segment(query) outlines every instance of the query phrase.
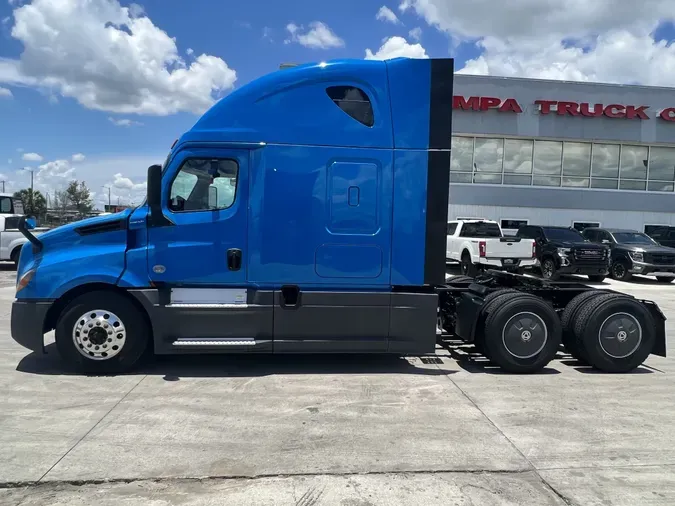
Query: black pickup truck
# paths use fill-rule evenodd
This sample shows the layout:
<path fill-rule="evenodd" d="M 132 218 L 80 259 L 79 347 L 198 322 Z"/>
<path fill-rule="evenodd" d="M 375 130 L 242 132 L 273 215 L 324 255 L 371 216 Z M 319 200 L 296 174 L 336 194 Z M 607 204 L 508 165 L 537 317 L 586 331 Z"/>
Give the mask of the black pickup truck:
<path fill-rule="evenodd" d="M 520 228 L 517 233 L 518 237 L 534 239 L 536 244 L 536 255 L 544 278 L 554 280 L 558 279 L 561 274 L 579 274 L 588 276 L 589 280 L 596 282 L 602 281 L 609 273 L 610 250 L 608 246 L 593 243 L 584 238 L 579 231 L 571 227 L 539 226 L 528 225 Z"/>
<path fill-rule="evenodd" d="M 584 237 L 595 243 L 608 245 L 611 249 L 611 257 L 612 263 L 610 271 L 611 277 L 618 280 L 626 281 L 630 280 L 633 274 L 655 276 L 658 282 L 669 283 L 675 279 L 675 248 L 663 246 L 646 234 L 634 230 L 594 228 L 586 228 L 583 232 Z"/>

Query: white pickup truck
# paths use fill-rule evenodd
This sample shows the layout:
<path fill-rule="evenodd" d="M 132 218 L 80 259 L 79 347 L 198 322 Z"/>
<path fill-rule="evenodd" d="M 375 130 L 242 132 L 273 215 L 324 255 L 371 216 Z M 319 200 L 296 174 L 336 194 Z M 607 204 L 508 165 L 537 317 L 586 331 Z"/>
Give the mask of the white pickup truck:
<path fill-rule="evenodd" d="M 10 260 L 16 264 L 18 263 L 19 255 L 22 245 L 28 241 L 23 234 L 18 230 L 18 222 L 22 215 L 18 214 L 0 214 L 0 261 L 6 261 Z M 44 228 L 37 228 L 30 230 L 34 235 L 38 235 L 48 230 L 45 226 Z"/>
<path fill-rule="evenodd" d="M 447 227 L 446 258 L 447 262 L 459 262 L 463 275 L 474 276 L 482 269 L 494 269 L 520 272 L 537 264 L 535 245 L 534 240 L 514 237 L 505 237 L 498 223 L 490 220 L 474 219 L 476 220 L 458 220 L 448 222 Z"/>

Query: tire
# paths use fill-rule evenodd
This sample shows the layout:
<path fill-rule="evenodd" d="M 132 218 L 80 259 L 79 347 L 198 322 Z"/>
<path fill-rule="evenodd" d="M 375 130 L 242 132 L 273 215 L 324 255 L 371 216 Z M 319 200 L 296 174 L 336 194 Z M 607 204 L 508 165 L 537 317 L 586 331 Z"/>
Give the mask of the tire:
<path fill-rule="evenodd" d="M 603 275 L 589 275 L 588 277 L 591 282 L 602 282 L 607 277 Z"/>
<path fill-rule="evenodd" d="M 484 342 L 484 336 L 485 322 L 488 315 L 500 304 L 508 300 L 521 293 L 517 290 L 508 288 L 494 291 L 486 296 L 478 316 L 478 322 L 475 335 L 474 345 L 477 350 L 491 360 L 491 357 L 488 355 L 489 351 L 485 349 Z"/>
<path fill-rule="evenodd" d="M 472 278 L 468 276 L 460 275 L 461 276 L 456 276 L 448 280 L 449 283 L 457 283 L 474 282 L 473 278 Z"/>
<path fill-rule="evenodd" d="M 462 255 L 460 263 L 461 274 L 467 277 L 474 278 L 477 274 L 478 271 L 476 267 L 472 262 L 470 254 L 465 251 Z"/>
<path fill-rule="evenodd" d="M 607 292 L 600 290 L 589 290 L 574 297 L 566 306 L 563 311 L 561 317 L 562 333 L 562 342 L 566 350 L 574 358 L 587 365 L 588 360 L 583 349 L 577 341 L 574 332 L 573 326 L 579 311 L 583 306 L 586 303 L 596 296 L 607 295 Z M 616 296 L 623 296 L 620 294 L 613 294 Z"/>
<path fill-rule="evenodd" d="M 508 294 L 495 298 L 491 303 L 493 309 L 487 317 L 484 329 L 484 345 L 487 356 L 504 370 L 513 373 L 532 373 L 540 371 L 555 357 L 561 342 L 562 326 L 559 318 L 552 306 L 542 299 L 530 294 L 521 293 L 517 295 Z"/>
<path fill-rule="evenodd" d="M 629 271 L 629 267 L 626 261 L 620 259 L 613 262 L 610 271 L 611 277 L 616 280 L 625 281 L 630 281 L 632 275 Z"/>
<path fill-rule="evenodd" d="M 549 280 L 553 281 L 558 280 L 560 276 L 558 272 L 555 264 L 555 260 L 551 257 L 547 257 L 542 260 L 541 269 L 542 277 Z"/>
<path fill-rule="evenodd" d="M 21 247 L 16 247 L 12 252 L 10 256 L 10 260 L 14 263 L 15 268 L 18 268 L 18 265 L 20 257 Z"/>
<path fill-rule="evenodd" d="M 674 278 L 670 277 L 656 277 L 657 282 L 667 284 L 672 282 Z"/>
<path fill-rule="evenodd" d="M 127 298 L 115 292 L 97 291 L 81 295 L 75 299 L 63 310 L 56 323 L 56 345 L 62 357 L 71 367 L 80 372 L 91 374 L 115 374 L 128 371 L 137 363 L 148 347 L 150 329 L 144 314 Z"/>
<path fill-rule="evenodd" d="M 579 310 L 574 326 L 574 334 L 588 359 L 589 364 L 602 371 L 610 373 L 625 373 L 633 370 L 643 363 L 651 352 L 656 336 L 653 318 L 647 309 L 638 301 L 628 296 L 616 294 L 609 294 L 594 298 Z"/>

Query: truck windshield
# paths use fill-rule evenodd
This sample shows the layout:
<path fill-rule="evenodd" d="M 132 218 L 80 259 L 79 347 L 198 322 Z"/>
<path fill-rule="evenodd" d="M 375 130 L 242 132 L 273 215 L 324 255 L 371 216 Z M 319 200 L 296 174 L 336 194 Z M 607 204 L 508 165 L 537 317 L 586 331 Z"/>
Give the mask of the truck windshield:
<path fill-rule="evenodd" d="M 587 240 L 577 231 L 573 229 L 559 228 L 544 228 L 543 230 L 545 235 L 548 240 L 566 242 L 587 242 Z"/>
<path fill-rule="evenodd" d="M 478 222 L 476 223 L 465 223 L 462 228 L 460 236 L 464 237 L 481 238 L 497 238 L 502 237 L 501 231 L 499 227 L 496 223 Z"/>
<path fill-rule="evenodd" d="M 617 243 L 633 244 L 653 245 L 657 243 L 645 234 L 636 232 L 621 232 L 619 233 L 614 233 L 613 235 Z"/>

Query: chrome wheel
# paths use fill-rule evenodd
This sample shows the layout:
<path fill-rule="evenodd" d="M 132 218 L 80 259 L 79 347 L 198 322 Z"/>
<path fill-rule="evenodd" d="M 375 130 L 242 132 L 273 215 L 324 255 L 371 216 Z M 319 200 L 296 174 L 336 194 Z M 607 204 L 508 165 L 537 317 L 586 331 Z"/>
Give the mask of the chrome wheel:
<path fill-rule="evenodd" d="M 502 332 L 502 341 L 505 349 L 513 356 L 520 359 L 527 359 L 535 356 L 541 352 L 545 346 L 548 338 L 548 330 L 542 318 L 536 314 L 531 312 L 521 312 L 511 317 L 507 322 Z"/>
<path fill-rule="evenodd" d="M 627 313 L 616 313 L 609 316 L 602 324 L 599 331 L 598 336 L 601 348 L 609 356 L 616 359 L 622 359 L 630 356 L 639 348 L 642 341 L 642 328 L 638 320 L 633 316 Z"/>
<path fill-rule="evenodd" d="M 127 335 L 126 329 L 120 318 L 112 312 L 101 309 L 97 309 L 87 312 L 78 318 L 73 328 L 72 338 L 76 348 L 82 355 L 92 360 L 107 360 L 117 355 L 122 349 L 126 341 Z"/>
<path fill-rule="evenodd" d="M 544 277 L 546 278 L 550 278 L 554 275 L 555 269 L 554 263 L 550 260 L 545 260 L 542 266 L 542 272 Z"/>

